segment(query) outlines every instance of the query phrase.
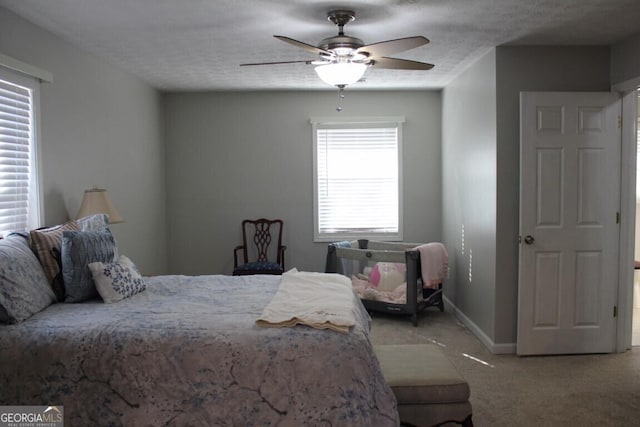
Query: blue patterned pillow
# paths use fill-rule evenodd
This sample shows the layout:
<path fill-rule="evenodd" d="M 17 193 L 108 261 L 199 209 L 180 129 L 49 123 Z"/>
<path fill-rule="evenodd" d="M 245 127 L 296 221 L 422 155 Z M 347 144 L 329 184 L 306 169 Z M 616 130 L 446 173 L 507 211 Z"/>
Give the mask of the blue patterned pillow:
<path fill-rule="evenodd" d="M 63 276 L 65 288 L 65 302 L 81 302 L 98 296 L 88 265 L 94 262 L 113 262 L 116 246 L 114 238 L 109 230 L 103 231 L 63 231 L 61 254 Z"/>
<path fill-rule="evenodd" d="M 136 267 L 130 259 L 123 254 L 114 263 L 107 263 L 97 262 L 88 264 L 91 272 L 98 292 L 105 303 L 114 303 L 143 291 L 146 289 L 146 284 Z"/>
<path fill-rule="evenodd" d="M 11 235 L 4 239 L 0 240 L 0 322 L 9 323 L 18 323 L 30 317 L 55 302 L 56 298 L 50 286 L 42 266 L 30 248 L 28 239 L 19 235 Z"/>

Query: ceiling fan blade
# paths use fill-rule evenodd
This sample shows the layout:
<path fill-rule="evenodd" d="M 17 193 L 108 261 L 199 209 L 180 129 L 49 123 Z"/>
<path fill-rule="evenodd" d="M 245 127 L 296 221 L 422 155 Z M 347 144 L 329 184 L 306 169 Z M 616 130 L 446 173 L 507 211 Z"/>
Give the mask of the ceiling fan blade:
<path fill-rule="evenodd" d="M 410 37 L 384 41 L 361 47 L 356 50 L 360 53 L 365 52 L 369 54 L 369 58 L 374 59 L 383 57 L 390 54 L 406 51 L 429 43 L 429 41 L 426 37 L 420 36 L 413 36 L 415 37 Z"/>
<path fill-rule="evenodd" d="M 268 65 L 288 64 L 299 63 L 311 64 L 316 60 L 295 60 L 293 61 L 284 61 L 270 62 L 252 63 L 248 63 L 240 64 L 240 66 L 249 66 Z"/>
<path fill-rule="evenodd" d="M 372 66 L 376 68 L 383 69 L 415 70 L 431 70 L 434 66 L 433 64 L 409 60 L 392 58 L 382 57 L 373 60 Z"/>
<path fill-rule="evenodd" d="M 284 36 L 274 35 L 274 37 L 280 40 L 295 46 L 303 49 L 311 53 L 323 56 L 333 56 L 333 53 L 327 50 L 322 49 L 312 45 Z"/>

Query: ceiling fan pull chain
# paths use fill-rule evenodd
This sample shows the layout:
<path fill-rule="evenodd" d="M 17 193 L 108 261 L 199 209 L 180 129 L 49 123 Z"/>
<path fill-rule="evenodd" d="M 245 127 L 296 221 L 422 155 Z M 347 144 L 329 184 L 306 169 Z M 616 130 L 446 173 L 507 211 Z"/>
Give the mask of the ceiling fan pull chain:
<path fill-rule="evenodd" d="M 336 109 L 336 111 L 341 112 L 343 108 L 342 107 L 342 101 L 344 98 L 344 85 L 338 85 L 339 90 L 338 95 L 338 105 Z"/>

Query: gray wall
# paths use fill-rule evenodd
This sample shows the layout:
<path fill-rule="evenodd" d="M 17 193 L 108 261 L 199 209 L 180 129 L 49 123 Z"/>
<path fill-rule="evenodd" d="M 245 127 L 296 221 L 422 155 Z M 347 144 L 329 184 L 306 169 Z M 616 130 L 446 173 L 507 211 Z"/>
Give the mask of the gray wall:
<path fill-rule="evenodd" d="M 309 119 L 313 116 L 405 116 L 403 165 L 404 183 L 404 237 L 406 241 L 439 241 L 441 237 L 441 92 L 429 91 L 399 92 L 366 92 L 347 89 L 343 113 L 336 113 L 337 91 L 168 94 L 164 96 L 165 130 L 167 153 L 167 197 L 169 232 L 170 272 L 183 274 L 230 273 L 233 265 L 232 248 L 241 242 L 240 221 L 245 218 L 278 217 L 285 221 L 286 267 L 315 271 L 323 271 L 327 244 L 313 242 L 312 137 Z"/>
<path fill-rule="evenodd" d="M 611 51 L 611 85 L 623 85 L 625 90 L 629 90 L 636 89 L 640 84 L 640 33 L 638 33 L 612 46 Z M 624 85 L 625 82 L 630 84 Z"/>
<path fill-rule="evenodd" d="M 54 225 L 76 216 L 84 190 L 96 186 L 106 188 L 126 223 L 111 226 L 120 248 L 120 252 L 127 254 L 144 273 L 164 273 L 166 264 L 164 154 L 159 93 L 143 82 L 104 61 L 82 51 L 0 7 L 0 52 L 28 64 L 53 73 L 54 82 L 41 85 L 41 138 L 45 217 L 43 225 Z"/>
<path fill-rule="evenodd" d="M 496 180 L 496 109 L 495 50 L 492 50 L 447 86 L 443 92 L 443 154 L 443 219 L 444 241 L 449 253 L 450 267 L 450 277 L 445 286 L 445 296 L 492 340 L 494 339 L 495 310 Z M 464 251 L 462 242 L 464 226 Z"/>
<path fill-rule="evenodd" d="M 521 91 L 609 91 L 609 47 L 496 47 L 446 87 L 443 93 L 443 208 L 445 243 L 454 252 L 452 274 L 445 293 L 461 312 L 486 336 L 497 351 L 516 342 L 517 326 L 518 244 L 519 220 L 519 95 Z M 472 281 L 468 279 L 469 261 L 468 250 L 473 250 Z M 465 255 L 461 250 L 461 226 L 465 227 Z"/>

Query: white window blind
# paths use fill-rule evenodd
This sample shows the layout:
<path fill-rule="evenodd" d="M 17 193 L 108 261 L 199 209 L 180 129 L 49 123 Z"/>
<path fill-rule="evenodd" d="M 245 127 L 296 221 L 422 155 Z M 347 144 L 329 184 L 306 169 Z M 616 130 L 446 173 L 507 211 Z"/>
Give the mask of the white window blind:
<path fill-rule="evenodd" d="M 8 231 L 25 230 L 38 226 L 39 217 L 35 156 L 34 102 L 38 83 L 35 79 L 25 77 L 0 67 L 0 235 L 5 235 Z"/>
<path fill-rule="evenodd" d="M 318 123 L 314 125 L 315 148 L 315 240 L 320 241 L 332 241 L 345 238 L 368 238 L 401 240 L 401 211 L 400 207 L 401 183 L 400 177 L 401 141 L 401 122 L 375 122 L 373 123 Z"/>

